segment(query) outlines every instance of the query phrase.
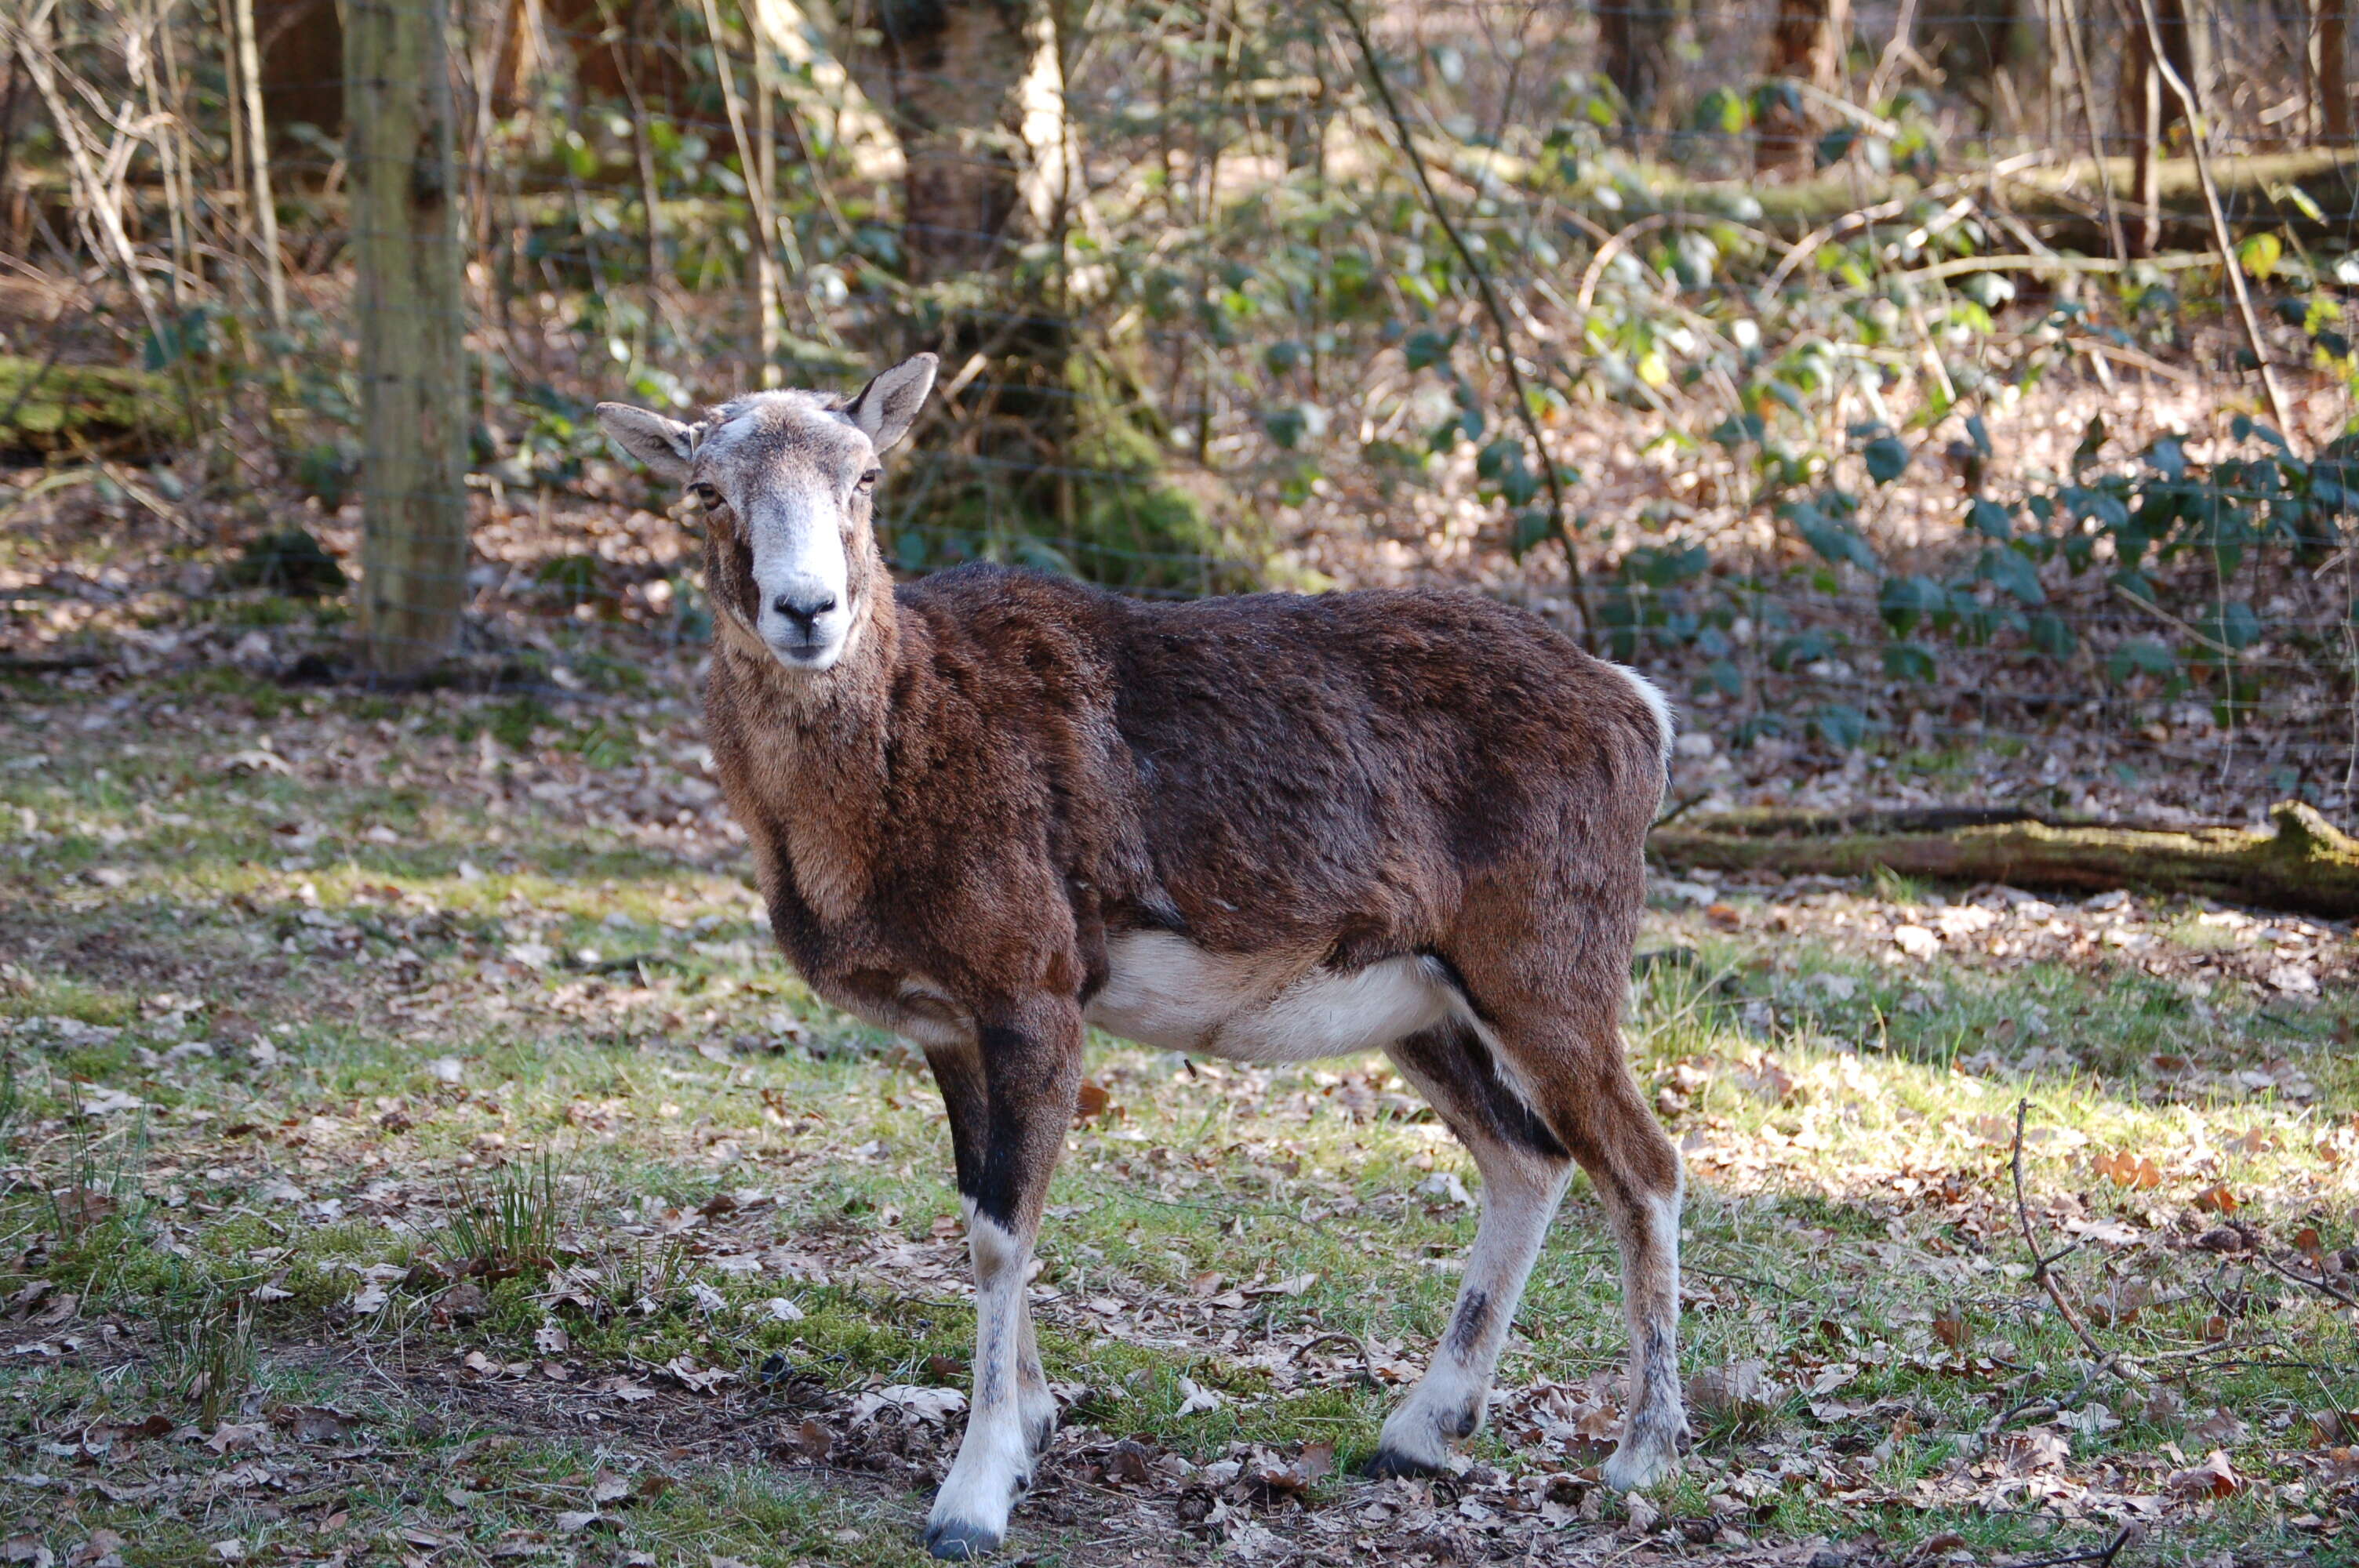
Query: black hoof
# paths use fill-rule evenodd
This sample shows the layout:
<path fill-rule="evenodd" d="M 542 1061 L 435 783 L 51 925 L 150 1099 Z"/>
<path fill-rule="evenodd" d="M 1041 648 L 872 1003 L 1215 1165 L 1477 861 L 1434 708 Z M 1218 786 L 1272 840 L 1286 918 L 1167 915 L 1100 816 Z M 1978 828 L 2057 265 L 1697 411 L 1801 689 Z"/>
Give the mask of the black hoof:
<path fill-rule="evenodd" d="M 1441 1473 L 1441 1465 L 1419 1461 L 1389 1448 L 1381 1448 L 1362 1465 L 1362 1474 L 1373 1481 L 1397 1477 L 1417 1478 L 1429 1477 Z"/>
<path fill-rule="evenodd" d="M 997 1552 L 1003 1542 L 1001 1535 L 984 1527 L 961 1520 L 951 1520 L 928 1526 L 924 1542 L 929 1553 L 937 1559 L 958 1562 L 978 1561 Z"/>

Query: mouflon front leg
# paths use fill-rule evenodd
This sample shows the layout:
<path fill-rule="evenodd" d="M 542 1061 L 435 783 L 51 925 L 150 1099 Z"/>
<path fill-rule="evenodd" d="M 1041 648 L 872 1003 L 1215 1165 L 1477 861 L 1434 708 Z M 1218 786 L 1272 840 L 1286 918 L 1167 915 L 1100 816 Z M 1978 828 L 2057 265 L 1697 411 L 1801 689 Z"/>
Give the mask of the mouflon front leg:
<path fill-rule="evenodd" d="M 958 1454 L 929 1515 L 925 1542 L 935 1557 L 974 1560 L 998 1550 L 1014 1501 L 1030 1484 L 1037 1448 L 1053 1424 L 1054 1406 L 1040 1378 L 1025 1287 L 1047 1189 L 1072 1116 L 1082 1076 L 1082 1027 L 1077 1001 L 1069 997 L 1035 997 L 998 1009 L 980 1009 L 972 1073 L 956 1065 L 943 1080 L 946 1100 L 953 1098 L 952 1080 L 961 1082 L 967 1111 L 951 1112 L 976 1290 L 977 1337 L 969 1420 Z M 974 1115 L 972 1094 L 979 1080 L 983 1108 Z"/>
<path fill-rule="evenodd" d="M 925 1055 L 943 1097 L 951 1131 L 962 1212 L 971 1232 L 974 1222 L 973 1194 L 978 1191 L 989 1134 L 988 1098 L 980 1052 L 972 1038 L 953 1043 L 936 1038 L 925 1044 Z M 1018 1395 L 1027 1440 L 1036 1454 L 1045 1449 L 1056 1431 L 1059 1412 L 1040 1362 L 1028 1310 L 1020 1314 L 1021 1334 L 1017 1367 Z"/>

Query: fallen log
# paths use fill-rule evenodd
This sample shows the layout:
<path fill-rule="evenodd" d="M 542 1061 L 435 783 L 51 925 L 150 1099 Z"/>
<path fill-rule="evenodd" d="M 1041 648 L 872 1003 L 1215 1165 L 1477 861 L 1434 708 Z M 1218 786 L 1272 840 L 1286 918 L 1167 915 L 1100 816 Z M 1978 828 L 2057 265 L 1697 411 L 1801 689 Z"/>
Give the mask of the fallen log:
<path fill-rule="evenodd" d="M 1788 814 L 1762 814 L 1694 825 L 1665 826 L 1649 837 L 1649 857 L 1669 867 L 1794 874 L 1866 875 L 1880 867 L 1897 874 L 1959 883 L 1999 882 L 2029 890 L 2088 892 L 2133 888 L 2342 919 L 2359 917 L 2359 840 L 2343 833 L 2305 803 L 2285 802 L 2273 809 L 2271 831 L 2221 827 L 2155 831 L 2042 818 L 2036 813 L 1942 808 L 1918 816 L 1897 813 L 1813 819 Z"/>
<path fill-rule="evenodd" d="M 86 449 L 129 461 L 166 455 L 186 438 L 187 424 L 169 383 L 158 375 L 136 369 L 65 363 L 0 354 L 0 452 L 42 457 Z"/>
<path fill-rule="evenodd" d="M 2101 167 L 2087 157 L 2006 172 L 1971 169 L 1930 183 L 1900 171 L 1876 173 L 1846 164 L 1809 178 L 1785 182 L 1693 178 L 1669 165 L 1641 163 L 1613 185 L 1611 206 L 1599 206 L 1588 190 L 1573 190 L 1564 200 L 1611 228 L 1655 212 L 1727 216 L 1792 241 L 1865 208 L 1970 189 L 2038 228 L 2050 245 L 2102 257 L 2111 249 L 2103 220 L 2104 191 L 2109 186 L 2127 214 L 2135 176 L 2134 161 L 2109 157 Z M 2343 146 L 2282 153 L 2221 157 L 2212 161 L 2219 194 L 2238 233 L 2281 227 L 2308 241 L 2343 234 L 2359 204 L 2359 155 Z M 2161 244 L 2211 252 L 2213 241 L 2193 158 L 2158 158 L 2154 178 Z M 1530 178 L 1532 166 L 1508 156 L 1451 145 L 1436 148 L 1436 159 L 1472 187 Z"/>

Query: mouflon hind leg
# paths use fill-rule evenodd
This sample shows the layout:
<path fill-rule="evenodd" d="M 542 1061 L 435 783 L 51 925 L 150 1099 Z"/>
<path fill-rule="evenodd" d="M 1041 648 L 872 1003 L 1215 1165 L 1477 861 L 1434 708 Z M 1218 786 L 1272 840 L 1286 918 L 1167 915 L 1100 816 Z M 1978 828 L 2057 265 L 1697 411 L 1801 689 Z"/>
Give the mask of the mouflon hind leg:
<path fill-rule="evenodd" d="M 1082 1028 L 1077 1005 L 1069 998 L 1039 998 L 1006 1008 L 981 1022 L 973 1055 L 947 1051 L 932 1062 L 949 1105 L 976 1289 L 977 1337 L 969 1418 L 961 1446 L 929 1514 L 924 1542 L 934 1556 L 955 1561 L 979 1559 L 999 1549 L 1015 1499 L 1030 1485 L 1036 1454 L 1053 1429 L 1055 1411 L 1038 1359 L 1024 1289 L 1049 1181 L 1061 1149 L 1081 1080 Z"/>
<path fill-rule="evenodd" d="M 1625 1315 L 1630 1334 L 1627 1417 L 1616 1450 L 1602 1469 L 1605 1483 L 1625 1492 L 1650 1487 L 1677 1468 L 1685 1420 L 1676 1347 L 1682 1172 L 1676 1150 L 1651 1112 L 1625 1065 L 1582 1098 L 1572 1147 L 1597 1190 L 1621 1251 Z"/>
<path fill-rule="evenodd" d="M 1487 1020 L 1482 1037 L 1496 1049 L 1499 1077 L 1591 1178 L 1621 1252 L 1625 1313 L 1630 1335 L 1627 1418 L 1616 1450 L 1603 1469 L 1606 1483 L 1625 1491 L 1650 1487 L 1677 1467 L 1685 1419 L 1677 1356 L 1681 1162 L 1631 1072 L 1621 1038 L 1620 1015 L 1636 921 L 1636 901 L 1600 895 L 1555 900 L 1554 929 L 1526 942 L 1468 944 L 1462 976 L 1473 1008 Z"/>
<path fill-rule="evenodd" d="M 1483 1178 L 1482 1217 L 1450 1323 L 1425 1375 L 1384 1425 L 1378 1449 L 1366 1466 L 1370 1476 L 1426 1475 L 1442 1468 L 1453 1441 L 1470 1435 L 1481 1425 L 1497 1362 L 1525 1285 L 1564 1190 L 1572 1165 L 1566 1150 L 1499 1076 L 1490 1048 L 1470 1023 L 1452 1019 L 1391 1046 L 1391 1058 L 1470 1150 Z"/>

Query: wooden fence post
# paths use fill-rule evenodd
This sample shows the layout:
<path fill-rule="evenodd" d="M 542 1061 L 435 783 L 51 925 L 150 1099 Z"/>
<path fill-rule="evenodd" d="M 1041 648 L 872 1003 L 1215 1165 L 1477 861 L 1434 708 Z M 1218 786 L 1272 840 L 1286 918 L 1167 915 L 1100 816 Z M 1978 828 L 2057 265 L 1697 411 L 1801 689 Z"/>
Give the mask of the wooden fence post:
<path fill-rule="evenodd" d="M 470 411 L 462 383 L 460 269 L 451 208 L 455 195 L 451 95 L 446 60 L 446 0 L 348 0 L 344 38 L 352 241 L 355 260 L 364 435 L 362 581 L 358 591 L 362 658 L 370 676 L 404 684 L 423 676 L 454 652 L 466 593 L 468 554 L 463 475 Z"/>

